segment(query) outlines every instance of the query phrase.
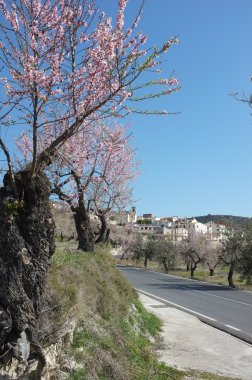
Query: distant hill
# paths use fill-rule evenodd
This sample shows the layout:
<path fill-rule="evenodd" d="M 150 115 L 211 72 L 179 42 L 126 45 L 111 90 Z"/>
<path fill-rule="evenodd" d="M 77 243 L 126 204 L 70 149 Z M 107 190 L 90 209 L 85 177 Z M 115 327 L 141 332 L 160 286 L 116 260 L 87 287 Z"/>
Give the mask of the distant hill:
<path fill-rule="evenodd" d="M 212 221 L 217 223 L 219 222 L 227 224 L 234 224 L 243 225 L 249 223 L 247 222 L 252 222 L 252 218 L 239 216 L 227 215 L 215 215 L 207 214 L 209 215 L 201 216 L 195 216 L 195 219 L 200 222 L 202 223 L 206 223 Z"/>

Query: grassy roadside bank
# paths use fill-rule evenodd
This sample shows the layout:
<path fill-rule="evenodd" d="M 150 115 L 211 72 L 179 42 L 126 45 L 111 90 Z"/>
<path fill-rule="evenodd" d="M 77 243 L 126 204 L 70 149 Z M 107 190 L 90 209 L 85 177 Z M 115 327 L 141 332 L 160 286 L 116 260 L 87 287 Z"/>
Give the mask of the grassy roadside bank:
<path fill-rule="evenodd" d="M 65 370 L 59 359 L 58 365 L 61 370 L 59 379 L 76 380 L 163 380 L 229 380 L 226 378 L 208 374 L 192 372 L 183 372 L 159 362 L 155 354 L 155 344 L 158 344 L 158 334 L 162 326 L 160 320 L 154 315 L 147 312 L 139 301 L 136 293 L 116 268 L 116 262 L 106 249 L 101 248 L 94 254 L 76 253 L 69 249 L 65 249 L 61 247 L 52 258 L 52 265 L 47 280 L 47 289 L 54 306 L 54 311 L 51 331 L 57 330 L 62 322 L 66 326 L 74 320 L 75 324 L 72 338 L 64 345 L 65 355 L 73 364 Z M 48 342 L 45 338 L 45 348 Z"/>

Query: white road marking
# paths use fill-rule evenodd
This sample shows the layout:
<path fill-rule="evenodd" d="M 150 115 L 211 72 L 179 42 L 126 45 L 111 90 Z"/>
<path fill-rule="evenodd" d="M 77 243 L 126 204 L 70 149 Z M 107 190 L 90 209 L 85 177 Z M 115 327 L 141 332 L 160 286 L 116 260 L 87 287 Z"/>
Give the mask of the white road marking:
<path fill-rule="evenodd" d="M 240 301 L 234 300 L 224 297 L 212 294 L 205 291 L 201 291 L 193 289 L 189 289 L 186 287 L 182 285 L 179 285 L 181 288 L 189 290 L 195 292 L 201 293 L 205 295 L 217 298 L 226 300 L 231 302 L 241 304 L 250 307 L 252 307 L 252 305 L 250 304 L 245 303 Z M 164 281 L 152 278 L 148 276 L 142 275 L 137 275 L 146 278 L 148 278 L 150 280 L 162 283 L 169 284 L 167 281 Z"/>
<path fill-rule="evenodd" d="M 241 331 L 241 330 L 233 326 L 226 324 L 225 326 L 237 331 Z"/>
<path fill-rule="evenodd" d="M 189 281 L 195 282 L 195 280 L 191 278 L 186 278 L 176 275 L 171 274 L 169 273 L 167 274 L 153 270 L 148 269 L 148 271 L 149 273 L 160 274 L 160 275 L 174 277 L 182 280 L 185 279 Z M 201 280 L 197 281 L 211 286 L 229 288 L 227 285 L 216 284 Z M 132 269 L 141 270 L 142 272 L 143 268 L 139 267 L 130 266 L 125 265 L 121 265 L 127 267 L 131 267 Z M 243 289 L 239 289 L 240 293 L 241 292 L 249 293 L 251 296 L 251 291 Z"/>
<path fill-rule="evenodd" d="M 188 308 L 186 308 L 170 301 L 168 301 L 162 298 L 156 296 L 152 294 L 141 290 L 136 288 L 136 290 L 143 294 L 144 294 L 153 298 L 156 299 L 160 300 L 161 302 L 168 303 L 170 305 L 176 306 L 177 307 L 188 312 L 188 311 L 197 316 L 200 316 L 212 321 L 216 321 L 216 320 L 205 315 L 194 311 Z"/>

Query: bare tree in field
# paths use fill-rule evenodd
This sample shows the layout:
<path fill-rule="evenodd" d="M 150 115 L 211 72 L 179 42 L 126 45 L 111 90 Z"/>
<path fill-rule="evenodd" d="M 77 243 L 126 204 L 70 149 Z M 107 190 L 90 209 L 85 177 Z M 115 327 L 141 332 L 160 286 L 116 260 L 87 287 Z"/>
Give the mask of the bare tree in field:
<path fill-rule="evenodd" d="M 124 13 L 126 1 L 120 0 L 115 25 L 112 19 L 96 9 L 95 2 L 87 0 L 60 1 L 52 0 L 14 0 L 13 2 L 0 0 L 0 59 L 1 63 L 0 92 L 0 117 L 3 137 L 7 129 L 16 130 L 24 128 L 32 140 L 31 161 L 20 170 L 15 171 L 13 160 L 7 141 L 0 137 L 0 147 L 5 158 L 7 169 L 0 192 L 0 282 L 1 286 L 0 299 L 0 362 L 6 362 L 12 357 L 25 360 L 29 358 L 31 350 L 38 361 L 37 376 L 39 377 L 46 361 L 36 337 L 37 323 L 41 310 L 45 279 L 51 257 L 54 252 L 54 224 L 49 207 L 50 182 L 44 172 L 49 165 L 54 161 L 59 149 L 75 134 L 86 130 L 97 121 L 108 117 L 128 114 L 132 110 L 127 103 L 144 98 L 149 99 L 159 95 L 170 94 L 178 89 L 176 78 L 151 80 L 144 84 L 139 81 L 143 73 L 150 70 L 155 71 L 161 56 L 178 40 L 170 39 L 159 49 L 155 48 L 150 50 L 143 48 L 147 38 L 136 31 L 137 19 L 128 28 L 124 28 Z M 160 87 L 160 91 L 146 93 L 138 92 L 144 86 L 146 90 L 152 85 Z M 45 146 L 40 150 L 39 143 L 42 137 Z"/>
<path fill-rule="evenodd" d="M 190 234 L 187 239 L 182 241 L 178 243 L 178 250 L 183 260 L 188 264 L 190 271 L 191 277 L 194 277 L 194 273 L 200 263 L 203 263 L 205 259 L 205 238 L 203 235 L 199 234 Z"/>
<path fill-rule="evenodd" d="M 205 253 L 205 257 L 204 259 L 205 263 L 209 270 L 209 275 L 213 277 L 216 266 L 217 267 L 220 262 L 221 243 L 218 241 L 211 240 L 207 235 L 205 238 L 205 245 L 204 243 L 205 249 L 204 247 Z"/>

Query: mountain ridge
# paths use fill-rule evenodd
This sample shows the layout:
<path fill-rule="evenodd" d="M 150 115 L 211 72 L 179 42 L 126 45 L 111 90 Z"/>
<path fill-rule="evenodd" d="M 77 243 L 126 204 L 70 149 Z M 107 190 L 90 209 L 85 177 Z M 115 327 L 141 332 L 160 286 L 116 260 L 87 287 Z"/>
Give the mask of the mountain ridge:
<path fill-rule="evenodd" d="M 235 224 L 242 225 L 247 224 L 247 223 L 252 221 L 252 218 L 248 217 L 238 216 L 230 215 L 226 215 L 216 214 L 218 215 L 206 214 L 208 215 L 199 216 L 195 216 L 195 219 L 200 222 L 202 223 L 206 223 L 212 221 L 217 223 L 219 222 L 227 224 Z"/>

